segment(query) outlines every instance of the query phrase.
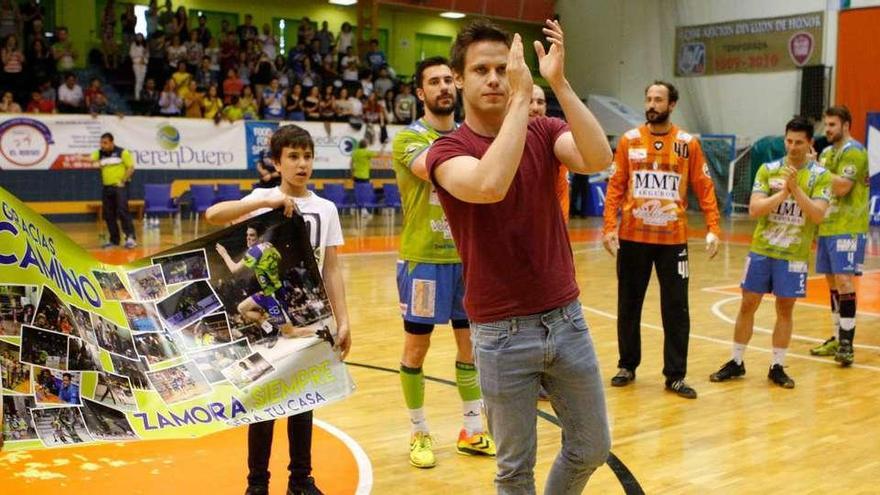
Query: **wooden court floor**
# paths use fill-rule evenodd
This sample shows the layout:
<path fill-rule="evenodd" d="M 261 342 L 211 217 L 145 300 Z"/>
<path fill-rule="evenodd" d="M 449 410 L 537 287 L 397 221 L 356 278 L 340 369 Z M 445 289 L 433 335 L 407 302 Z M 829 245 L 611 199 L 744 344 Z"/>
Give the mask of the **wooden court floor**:
<path fill-rule="evenodd" d="M 825 282 L 820 277 L 810 278 L 807 298 L 796 305 L 794 335 L 787 361 L 787 371 L 798 385 L 789 391 L 768 384 L 770 334 L 774 319 L 772 301 L 765 301 L 756 317 L 756 331 L 745 357 L 747 376 L 733 383 L 711 384 L 707 377 L 730 358 L 732 329 L 739 302 L 738 286 L 753 224 L 745 219 L 725 221 L 725 241 L 717 258 L 709 262 L 698 235 L 692 239 L 690 254 L 690 305 L 692 318 L 688 380 L 700 396 L 692 402 L 663 391 L 662 332 L 656 279 L 651 281 L 642 317 L 643 362 L 634 385 L 620 389 L 607 386 L 606 395 L 613 436 L 613 462 L 598 469 L 587 487 L 587 493 L 816 493 L 880 493 L 880 264 L 880 229 L 871 231 L 865 276 L 860 280 L 855 366 L 843 370 L 829 359 L 809 356 L 809 348 L 827 337 L 831 327 Z M 315 417 L 343 432 L 362 448 L 371 466 L 358 474 L 350 457 L 333 455 L 333 449 L 346 449 L 323 430 L 315 438 L 315 477 L 327 493 L 352 493 L 353 483 L 371 487 L 374 494 L 493 494 L 494 460 L 457 456 L 453 445 L 460 427 L 460 404 L 454 383 L 454 342 L 446 327 L 438 327 L 424 369 L 429 377 L 425 409 L 436 440 L 437 468 L 422 471 L 408 466 L 408 420 L 397 377 L 402 341 L 395 280 L 398 222 L 377 214 L 365 229 L 357 230 L 350 218 L 345 218 L 346 241 L 343 262 L 354 342 L 348 361 L 358 389 L 350 399 L 318 410 Z M 76 453 L 37 451 L 15 460 L 0 453 L 0 493 L 45 493 L 56 488 L 75 493 L 139 493 L 243 493 L 246 470 L 245 436 L 240 429 L 200 439 L 168 442 L 142 442 L 119 447 L 81 447 Z M 606 383 L 617 370 L 615 263 L 599 244 L 598 219 L 574 219 L 570 228 L 581 296 Z M 132 251 L 94 251 L 101 258 L 118 262 L 142 256 L 192 238 L 192 227 L 187 221 L 178 232 L 166 221 L 159 231 L 140 232 L 141 247 Z M 561 440 L 550 404 L 540 403 L 537 479 L 540 490 Z M 85 472 L 71 468 L 65 479 L 21 475 L 27 469 L 51 473 L 59 458 L 76 466 L 76 454 L 103 468 Z M 286 443 L 277 424 L 272 466 L 275 477 L 271 493 L 284 494 Z M 96 223 L 67 224 L 64 229 L 85 248 L 98 247 Z M 694 215 L 691 225 L 698 230 L 702 220 Z"/>

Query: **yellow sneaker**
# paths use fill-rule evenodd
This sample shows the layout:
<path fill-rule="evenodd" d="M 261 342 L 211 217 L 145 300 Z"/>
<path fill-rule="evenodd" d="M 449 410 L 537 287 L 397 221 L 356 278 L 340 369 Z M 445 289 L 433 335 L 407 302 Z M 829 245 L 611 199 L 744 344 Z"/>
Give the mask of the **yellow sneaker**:
<path fill-rule="evenodd" d="M 423 432 L 417 432 L 412 435 L 410 445 L 410 463 L 417 468 L 433 468 L 436 464 L 436 460 L 432 449 L 433 445 L 433 440 L 429 433 Z"/>
<path fill-rule="evenodd" d="M 464 455 L 496 456 L 496 447 L 494 441 L 488 433 L 484 432 L 473 433 L 469 438 L 465 429 L 461 429 L 457 445 L 457 453 Z"/>

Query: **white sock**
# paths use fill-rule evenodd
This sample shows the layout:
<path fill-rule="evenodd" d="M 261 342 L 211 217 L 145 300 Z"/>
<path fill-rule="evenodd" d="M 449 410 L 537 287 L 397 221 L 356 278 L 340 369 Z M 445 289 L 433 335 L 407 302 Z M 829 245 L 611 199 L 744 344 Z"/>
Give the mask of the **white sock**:
<path fill-rule="evenodd" d="M 839 335 L 840 323 L 841 325 L 840 319 L 839 312 L 832 312 L 833 330 L 833 335 L 837 341 L 839 339 Z"/>
<path fill-rule="evenodd" d="M 856 318 L 840 318 L 839 323 L 839 328 L 848 331 L 855 329 Z"/>
<path fill-rule="evenodd" d="M 734 342 L 733 347 L 732 355 L 732 359 L 740 366 L 743 362 L 743 358 L 745 350 L 747 346 L 746 344 L 742 344 Z"/>
<path fill-rule="evenodd" d="M 784 367 L 784 362 L 786 353 L 788 348 L 782 348 L 772 347 L 772 364 L 775 365 L 777 364 Z"/>
<path fill-rule="evenodd" d="M 481 400 L 474 400 L 470 401 L 462 401 L 463 421 L 463 425 L 468 436 L 478 433 L 483 432 L 483 425 L 481 415 Z"/>
<path fill-rule="evenodd" d="M 418 409 L 409 409 L 410 420 L 411 424 L 411 432 L 414 434 L 420 432 L 429 433 L 428 424 L 425 417 L 423 407 Z"/>

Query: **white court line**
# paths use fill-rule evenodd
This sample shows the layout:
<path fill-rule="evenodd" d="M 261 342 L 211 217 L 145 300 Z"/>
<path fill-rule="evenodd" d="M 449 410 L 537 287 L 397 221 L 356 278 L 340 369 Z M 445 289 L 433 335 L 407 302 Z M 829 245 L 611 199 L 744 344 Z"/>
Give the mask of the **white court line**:
<path fill-rule="evenodd" d="M 828 365 L 840 366 L 834 361 L 826 358 L 822 359 L 806 355 L 790 352 L 786 355 L 798 359 L 811 361 Z M 691 333 L 690 337 L 729 346 L 731 345 L 731 339 L 722 339 Z M 610 319 L 617 320 L 617 316 L 613 314 L 583 305 L 582 306 L 583 310 L 591 312 Z M 849 367 L 880 372 L 880 367 L 855 363 Z M 748 348 L 767 353 L 772 353 L 771 349 L 756 346 L 749 344 Z M 656 330 L 663 331 L 662 327 L 655 325 L 641 322 L 641 326 Z"/>
<path fill-rule="evenodd" d="M 735 319 L 729 317 L 721 310 L 721 306 L 730 302 L 741 299 L 741 296 L 734 296 L 729 298 L 718 301 L 714 303 L 711 310 L 715 316 L 724 321 L 731 324 L 735 324 Z M 793 332 L 792 338 L 809 342 L 818 343 L 824 342 L 823 339 L 795 334 Z M 854 344 L 853 347 L 871 350 L 880 350 L 880 346 L 877 346 L 865 344 Z M 772 329 L 769 329 L 757 326 L 753 326 L 753 329 L 762 333 L 769 334 L 773 333 Z"/>
<path fill-rule="evenodd" d="M 796 300 L 797 305 L 817 308 L 826 310 L 830 309 L 828 305 L 825 305 Z M 712 293 L 731 296 L 734 294 L 729 291 L 722 288 L 710 288 L 702 288 L 701 290 Z M 857 310 L 857 315 L 876 317 L 880 317 L 880 313 L 870 312 L 872 311 Z M 766 294 L 765 297 L 771 300 L 776 298 L 771 294 Z M 726 286 L 729 288 L 739 288 L 739 286 Z M 741 294 L 735 297 L 741 298 Z"/>
<path fill-rule="evenodd" d="M 324 430 L 340 439 L 349 449 L 355 458 L 358 466 L 358 486 L 355 495 L 369 495 L 372 489 L 373 483 L 373 475 L 372 466 L 368 456 L 358 443 L 351 437 L 343 431 L 328 423 L 314 417 L 314 423 Z"/>

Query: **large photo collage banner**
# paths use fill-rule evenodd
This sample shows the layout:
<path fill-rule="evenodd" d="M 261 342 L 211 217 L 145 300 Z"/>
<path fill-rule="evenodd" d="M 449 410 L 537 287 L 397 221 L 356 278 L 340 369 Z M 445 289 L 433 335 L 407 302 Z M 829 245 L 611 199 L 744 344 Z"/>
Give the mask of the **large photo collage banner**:
<path fill-rule="evenodd" d="M 353 382 L 333 346 L 337 326 L 310 244 L 306 224 L 299 215 L 289 219 L 277 210 L 127 265 L 104 265 L 4 189 L 0 188 L 0 374 L 4 451 L 45 448 L 97 442 L 196 437 L 232 427 L 301 413 L 342 399 L 354 390 Z"/>

